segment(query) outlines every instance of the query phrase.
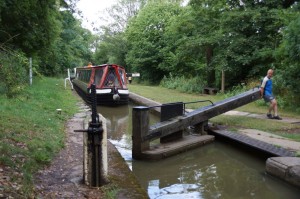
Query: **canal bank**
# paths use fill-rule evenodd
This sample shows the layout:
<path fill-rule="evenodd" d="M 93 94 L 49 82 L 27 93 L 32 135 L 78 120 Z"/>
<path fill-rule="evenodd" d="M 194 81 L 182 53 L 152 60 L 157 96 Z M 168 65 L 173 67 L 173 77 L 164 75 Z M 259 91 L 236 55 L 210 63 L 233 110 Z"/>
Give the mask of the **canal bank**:
<path fill-rule="evenodd" d="M 223 129 L 222 130 L 218 129 L 211 130 L 212 134 L 220 138 L 225 138 L 240 145 L 242 145 L 245 150 L 257 150 L 261 154 L 266 157 L 270 157 L 266 162 L 266 172 L 283 180 L 297 187 L 300 187 L 300 157 L 293 157 L 300 154 L 300 143 L 298 142 L 292 141 L 282 137 L 271 134 L 266 132 L 258 131 L 254 129 L 246 129 L 240 130 L 236 133 L 229 132 Z M 138 104 L 146 106 L 158 106 L 162 104 L 154 101 L 138 95 L 131 92 L 129 96 L 132 101 Z M 263 115 L 234 111 L 230 111 L 224 114 L 231 115 L 239 115 L 248 117 L 252 117 L 260 119 L 266 119 Z M 285 120 L 279 122 L 295 123 L 299 123 L 299 121 L 288 118 L 283 119 Z M 271 157 L 273 156 L 277 156 L 282 158 Z M 154 111 L 159 112 L 156 108 Z"/>
<path fill-rule="evenodd" d="M 48 167 L 39 171 L 35 178 L 35 196 L 38 198 L 109 198 L 138 199 L 148 198 L 148 196 L 144 189 L 142 189 L 136 178 L 129 169 L 126 163 L 113 144 L 108 141 L 107 143 L 108 161 L 108 177 L 109 183 L 99 188 L 90 188 L 83 183 L 83 133 L 75 132 L 73 130 L 83 129 L 83 124 L 85 119 L 91 116 L 90 108 L 81 102 L 76 105 L 80 108 L 80 112 L 74 115 L 66 124 L 65 132 L 66 134 L 66 141 L 65 146 L 54 159 Z"/>

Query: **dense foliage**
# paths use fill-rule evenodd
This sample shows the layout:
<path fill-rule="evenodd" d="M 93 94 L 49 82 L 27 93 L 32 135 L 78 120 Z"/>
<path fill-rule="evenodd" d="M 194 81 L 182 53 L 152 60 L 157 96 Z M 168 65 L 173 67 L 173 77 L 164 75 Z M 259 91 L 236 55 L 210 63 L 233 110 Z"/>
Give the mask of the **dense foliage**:
<path fill-rule="evenodd" d="M 2 0 L 0 3 L 0 60 L 1 70 L 0 89 L 1 93 L 6 93 L 9 98 L 18 93 L 25 84 L 25 77 L 28 81 L 28 74 L 29 64 L 28 59 L 31 57 L 33 61 L 33 71 L 37 74 L 41 74 L 51 76 L 65 73 L 67 68 L 83 65 L 91 60 L 92 52 L 90 47 L 93 41 L 93 37 L 90 31 L 81 27 L 80 21 L 73 16 L 74 11 L 73 7 L 76 0 L 67 1 L 61 0 L 29 0 L 25 1 L 9 0 Z"/>
<path fill-rule="evenodd" d="M 99 48 L 95 55 L 106 57 L 125 57 L 125 63 L 129 71 L 141 73 L 140 80 L 153 83 L 161 83 L 165 86 L 172 87 L 176 85 L 182 89 L 183 78 L 190 83 L 187 87 L 193 88 L 196 82 L 200 90 L 205 86 L 221 88 L 221 73 L 225 74 L 225 87 L 229 89 L 239 84 L 255 79 L 258 84 L 269 68 L 275 69 L 276 73 L 274 80 L 277 94 L 284 96 L 283 102 L 300 104 L 300 98 L 298 82 L 300 69 L 299 48 L 300 43 L 299 38 L 299 1 L 295 0 L 259 0 L 191 0 L 185 5 L 187 1 L 173 0 L 162 0 L 134 1 L 126 0 L 127 3 L 131 2 L 140 3 L 139 11 L 134 15 L 129 17 L 126 28 L 116 34 L 111 34 L 114 29 L 107 26 L 104 35 L 109 35 L 109 40 L 105 39 L 99 41 Z M 111 41 L 122 41 L 122 52 L 114 51 L 117 45 L 109 46 Z M 189 81 L 196 78 L 201 81 Z M 186 89 L 190 91 L 196 89 Z"/>
<path fill-rule="evenodd" d="M 95 62 L 100 63 L 115 63 L 126 67 L 129 72 L 131 68 L 131 64 L 129 64 L 125 61 L 128 50 L 128 44 L 127 39 L 124 34 L 129 20 L 133 17 L 137 15 L 138 11 L 145 5 L 146 0 L 119 0 L 117 4 L 113 5 L 112 7 L 107 10 L 103 17 L 100 17 L 102 21 L 110 21 L 109 25 L 100 27 L 94 27 L 98 32 L 98 39 L 96 43 L 96 50 L 94 56 Z"/>
<path fill-rule="evenodd" d="M 8 96 L 7 97 L 11 98 L 15 96 L 23 90 L 26 81 L 25 77 L 27 76 L 26 73 L 26 69 L 28 65 L 27 59 L 26 58 L 21 52 L 13 51 L 12 51 L 8 49 L 3 49 L 1 53 L 0 54 L 0 61 L 1 59 L 0 66 L 0 93 L 4 93 Z M 11 61 L 14 60 L 13 62 Z"/>
<path fill-rule="evenodd" d="M 167 36 L 165 34 L 173 17 L 176 17 L 180 12 L 180 8 L 179 4 L 150 2 L 140 11 L 138 17 L 134 18 L 129 25 L 126 31 L 126 36 L 129 43 L 129 49 L 126 58 L 126 62 L 132 66 L 132 70 L 137 71 L 142 71 L 143 78 L 148 80 L 151 82 L 157 82 L 161 80 L 165 74 L 171 72 L 172 63 L 167 63 L 171 60 L 171 53 L 169 49 Z"/>

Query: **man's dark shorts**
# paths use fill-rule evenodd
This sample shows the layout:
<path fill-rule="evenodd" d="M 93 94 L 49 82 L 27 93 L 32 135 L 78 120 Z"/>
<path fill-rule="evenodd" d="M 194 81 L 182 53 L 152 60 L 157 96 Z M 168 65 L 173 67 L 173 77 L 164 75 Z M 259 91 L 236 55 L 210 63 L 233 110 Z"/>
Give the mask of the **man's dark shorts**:
<path fill-rule="evenodd" d="M 264 95 L 263 98 L 265 101 L 266 102 L 270 102 L 274 99 L 276 98 L 272 95 Z"/>

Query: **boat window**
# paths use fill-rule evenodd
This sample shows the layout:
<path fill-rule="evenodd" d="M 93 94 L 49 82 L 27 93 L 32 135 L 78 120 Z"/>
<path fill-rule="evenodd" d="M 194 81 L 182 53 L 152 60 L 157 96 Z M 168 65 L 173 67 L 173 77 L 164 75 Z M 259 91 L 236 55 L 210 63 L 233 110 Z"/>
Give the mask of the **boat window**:
<path fill-rule="evenodd" d="M 93 71 L 89 70 L 87 72 L 87 76 L 86 83 L 89 83 L 90 81 L 91 72 Z"/>
<path fill-rule="evenodd" d="M 125 84 L 124 77 L 124 71 L 121 69 L 119 69 L 119 74 L 121 78 L 122 84 L 124 85 Z"/>
<path fill-rule="evenodd" d="M 79 79 L 84 82 L 87 83 L 89 83 L 90 80 L 91 70 L 82 70 L 84 71 L 80 71 L 79 75 Z"/>
<path fill-rule="evenodd" d="M 118 87 L 120 87 L 120 84 L 116 75 L 116 73 L 114 69 L 113 68 L 109 69 L 109 70 L 105 80 L 105 84 L 103 85 L 111 87 L 113 86 Z"/>
<path fill-rule="evenodd" d="M 95 77 L 94 81 L 95 85 L 99 85 L 103 75 L 103 69 L 97 69 L 95 72 Z"/>

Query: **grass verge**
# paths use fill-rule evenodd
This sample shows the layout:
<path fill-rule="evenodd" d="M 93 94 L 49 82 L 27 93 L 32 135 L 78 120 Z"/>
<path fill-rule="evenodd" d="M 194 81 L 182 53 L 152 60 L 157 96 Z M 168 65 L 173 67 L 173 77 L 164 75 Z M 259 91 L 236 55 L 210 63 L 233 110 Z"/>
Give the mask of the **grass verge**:
<path fill-rule="evenodd" d="M 104 193 L 105 197 L 105 198 L 110 199 L 115 199 L 117 195 L 117 194 L 120 189 L 116 184 L 112 183 L 110 184 L 109 184 L 105 186 L 101 187 L 101 191 Z"/>
<path fill-rule="evenodd" d="M 1 181 L 0 192 L 9 193 L 17 198 L 27 198 L 31 196 L 33 189 L 33 174 L 40 168 L 50 163 L 53 157 L 64 145 L 64 137 L 65 139 L 64 127 L 65 121 L 78 111 L 76 104 L 77 100 L 69 89 L 64 90 L 63 79 L 49 78 L 43 78 L 41 79 L 35 79 L 32 86 L 26 88 L 23 94 L 13 99 L 7 99 L 4 95 L 0 95 L 0 121 L 1 119 L 0 128 L 0 167 L 5 175 L 6 182 Z M 55 109 L 63 109 L 60 115 Z"/>
<path fill-rule="evenodd" d="M 300 127 L 298 124 L 294 124 L 279 122 L 275 120 L 267 120 L 263 119 L 251 118 L 243 116 L 236 116 L 220 115 L 216 117 L 215 117 L 210 120 L 210 122 L 217 124 L 228 126 L 231 131 L 236 131 L 239 129 L 255 129 L 263 131 L 268 132 L 284 137 L 288 138 L 292 140 L 300 142 Z"/>

